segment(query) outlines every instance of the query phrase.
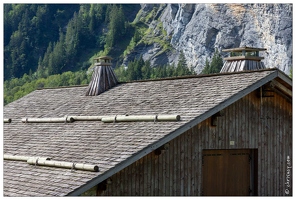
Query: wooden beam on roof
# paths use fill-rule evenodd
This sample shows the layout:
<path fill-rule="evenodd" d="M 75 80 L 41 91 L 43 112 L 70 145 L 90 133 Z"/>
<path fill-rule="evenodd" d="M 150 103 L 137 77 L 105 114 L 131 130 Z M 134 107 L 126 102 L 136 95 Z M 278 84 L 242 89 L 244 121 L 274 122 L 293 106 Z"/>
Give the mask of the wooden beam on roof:
<path fill-rule="evenodd" d="M 148 121 L 154 122 L 161 121 L 179 121 L 180 119 L 180 115 L 134 115 L 126 116 L 122 115 L 120 116 L 108 117 L 102 118 L 102 120 L 101 121 L 106 123 L 119 122 L 131 122 Z"/>
<path fill-rule="evenodd" d="M 237 48 L 233 48 L 227 49 L 223 49 L 222 52 L 240 52 L 244 51 L 246 52 L 261 51 L 265 51 L 268 49 L 264 48 L 260 48 L 244 47 L 241 47 Z"/>
<path fill-rule="evenodd" d="M 22 118 L 22 122 L 25 123 L 59 123 L 74 122 L 74 119 L 70 117 L 63 117 L 59 118 Z"/>
<path fill-rule="evenodd" d="M 217 126 L 217 123 L 218 119 L 216 118 L 223 116 L 224 114 L 222 110 L 218 112 L 211 116 L 211 126 Z"/>
<path fill-rule="evenodd" d="M 64 168 L 81 170 L 98 172 L 99 171 L 99 167 L 96 165 L 92 165 L 80 163 L 76 163 L 59 161 L 54 161 L 50 159 L 52 158 L 46 157 L 36 157 L 24 156 L 12 155 L 8 155 L 4 154 L 4 160 L 21 161 L 27 162 L 28 164 L 45 166 L 54 167 Z"/>
<path fill-rule="evenodd" d="M 291 86 L 292 86 L 292 80 L 288 75 L 284 73 L 280 73 L 280 71 L 278 71 L 278 77 Z"/>
<path fill-rule="evenodd" d="M 292 91 L 277 81 L 276 80 L 272 80 L 271 83 L 271 87 L 276 87 L 285 93 L 292 97 Z"/>
<path fill-rule="evenodd" d="M 27 160 L 32 158 L 37 159 L 37 158 L 41 160 L 51 160 L 51 158 L 47 157 L 34 157 L 26 156 L 10 155 L 4 154 L 3 158 L 5 159 L 3 160 L 8 160 L 19 161 L 23 161 L 27 162 Z"/>
<path fill-rule="evenodd" d="M 292 103 L 292 97 L 283 92 L 281 92 L 283 91 L 277 88 L 273 88 L 272 90 L 276 93 L 281 96 L 285 99 L 290 103 Z"/>
<path fill-rule="evenodd" d="M 94 165 L 79 163 L 66 162 L 60 161 L 44 160 L 34 159 L 36 158 L 31 158 L 27 160 L 27 163 L 32 165 L 36 165 L 52 167 L 66 168 L 76 170 L 74 169 L 81 170 L 97 172 L 99 171 L 99 167 L 96 165 Z"/>
<path fill-rule="evenodd" d="M 3 121 L 4 119 L 4 123 L 11 123 L 12 119 L 11 121 L 11 118 L 4 118 Z"/>
<path fill-rule="evenodd" d="M 101 121 L 102 118 L 107 117 L 109 116 L 69 116 L 69 118 L 73 118 L 75 122 L 76 121 Z"/>

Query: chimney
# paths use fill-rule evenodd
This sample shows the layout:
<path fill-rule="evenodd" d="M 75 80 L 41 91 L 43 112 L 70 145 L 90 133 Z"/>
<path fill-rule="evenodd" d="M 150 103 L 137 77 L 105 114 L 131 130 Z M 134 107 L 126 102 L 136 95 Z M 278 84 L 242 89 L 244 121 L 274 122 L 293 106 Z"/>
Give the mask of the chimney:
<path fill-rule="evenodd" d="M 229 57 L 224 58 L 225 62 L 220 72 L 220 73 L 227 72 L 232 72 L 243 71 L 252 70 L 265 69 L 264 63 L 260 61 L 265 58 L 263 57 L 259 57 L 259 51 L 266 51 L 266 49 L 264 48 L 256 48 L 248 47 L 243 47 L 228 49 L 221 50 L 224 52 L 230 52 Z"/>
<path fill-rule="evenodd" d="M 94 67 L 91 81 L 90 81 L 86 94 L 86 96 L 96 96 L 117 85 L 118 81 L 112 68 L 112 64 L 111 62 L 112 58 L 108 56 L 103 56 L 94 59 Z"/>

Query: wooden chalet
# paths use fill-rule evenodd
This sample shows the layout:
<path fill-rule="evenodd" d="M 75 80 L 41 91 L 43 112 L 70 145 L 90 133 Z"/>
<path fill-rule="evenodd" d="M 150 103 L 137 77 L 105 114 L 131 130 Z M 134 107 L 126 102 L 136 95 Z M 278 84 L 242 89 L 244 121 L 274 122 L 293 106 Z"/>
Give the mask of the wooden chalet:
<path fill-rule="evenodd" d="M 240 195 L 279 196 L 292 195 L 292 80 L 280 70 L 274 68 L 249 71 L 229 72 L 217 74 L 180 77 L 156 80 L 119 83 L 100 92 L 87 92 L 96 82 L 91 82 L 89 86 L 62 87 L 37 90 L 9 104 L 4 107 L 4 124 L 3 147 L 4 154 L 3 173 L 4 196 L 77 196 L 81 195 L 116 196 L 209 196 Z M 110 65 L 103 65 L 110 68 L 106 74 L 112 74 Z M 96 77 L 97 81 L 108 79 Z"/>

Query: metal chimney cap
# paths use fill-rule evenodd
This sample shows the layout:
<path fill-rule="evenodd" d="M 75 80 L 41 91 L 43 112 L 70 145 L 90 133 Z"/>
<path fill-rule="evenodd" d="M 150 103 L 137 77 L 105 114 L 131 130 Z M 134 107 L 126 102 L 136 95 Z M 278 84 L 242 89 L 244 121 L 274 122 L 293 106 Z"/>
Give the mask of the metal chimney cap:
<path fill-rule="evenodd" d="M 245 47 L 234 48 L 228 49 L 223 49 L 222 52 L 240 52 L 244 51 L 246 52 L 261 51 L 265 51 L 268 49 L 264 48 L 257 48 L 249 47 L 245 46 Z"/>
<path fill-rule="evenodd" d="M 107 59 L 112 60 L 112 57 L 108 56 L 101 56 L 96 58 L 97 59 Z"/>
<path fill-rule="evenodd" d="M 99 56 L 101 57 L 94 58 L 94 64 L 97 65 L 111 66 L 112 64 L 111 62 L 112 58 L 108 56 Z"/>

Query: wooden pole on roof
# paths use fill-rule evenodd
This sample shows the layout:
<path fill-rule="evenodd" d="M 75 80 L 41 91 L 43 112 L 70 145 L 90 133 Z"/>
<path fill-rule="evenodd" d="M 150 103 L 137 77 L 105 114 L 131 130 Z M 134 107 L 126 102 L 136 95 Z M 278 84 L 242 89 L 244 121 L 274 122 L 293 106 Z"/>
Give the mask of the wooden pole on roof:
<path fill-rule="evenodd" d="M 120 115 L 122 116 L 106 117 L 102 118 L 101 121 L 106 123 L 117 122 L 129 122 L 150 121 L 150 122 L 157 121 L 179 121 L 180 119 L 180 115 L 132 115 L 128 116 Z"/>
<path fill-rule="evenodd" d="M 37 158 L 41 160 L 49 160 L 52 158 L 46 157 L 38 157 L 40 158 L 36 157 L 22 156 L 12 155 L 8 155 L 4 154 L 4 160 L 8 160 L 19 161 L 23 161 L 27 162 L 28 159 L 33 159 L 31 158 L 36 159 L 37 159 Z"/>
<path fill-rule="evenodd" d="M 73 119 L 75 120 L 73 121 L 101 121 L 102 117 L 103 118 L 108 116 L 68 116 Z"/>
<path fill-rule="evenodd" d="M 22 118 L 22 122 L 25 123 L 57 123 L 70 122 L 74 122 L 74 119 L 70 117 L 63 117 L 61 118 Z"/>
<path fill-rule="evenodd" d="M 12 120 L 9 118 L 4 118 L 4 123 L 11 123 Z"/>
<path fill-rule="evenodd" d="M 31 158 L 32 159 L 28 159 L 27 162 L 28 164 L 35 165 L 43 166 L 54 167 L 62 168 L 73 169 L 89 171 L 97 172 L 99 171 L 99 167 L 96 165 L 85 164 L 79 163 L 66 162 L 60 161 L 54 161 L 42 160 Z"/>

